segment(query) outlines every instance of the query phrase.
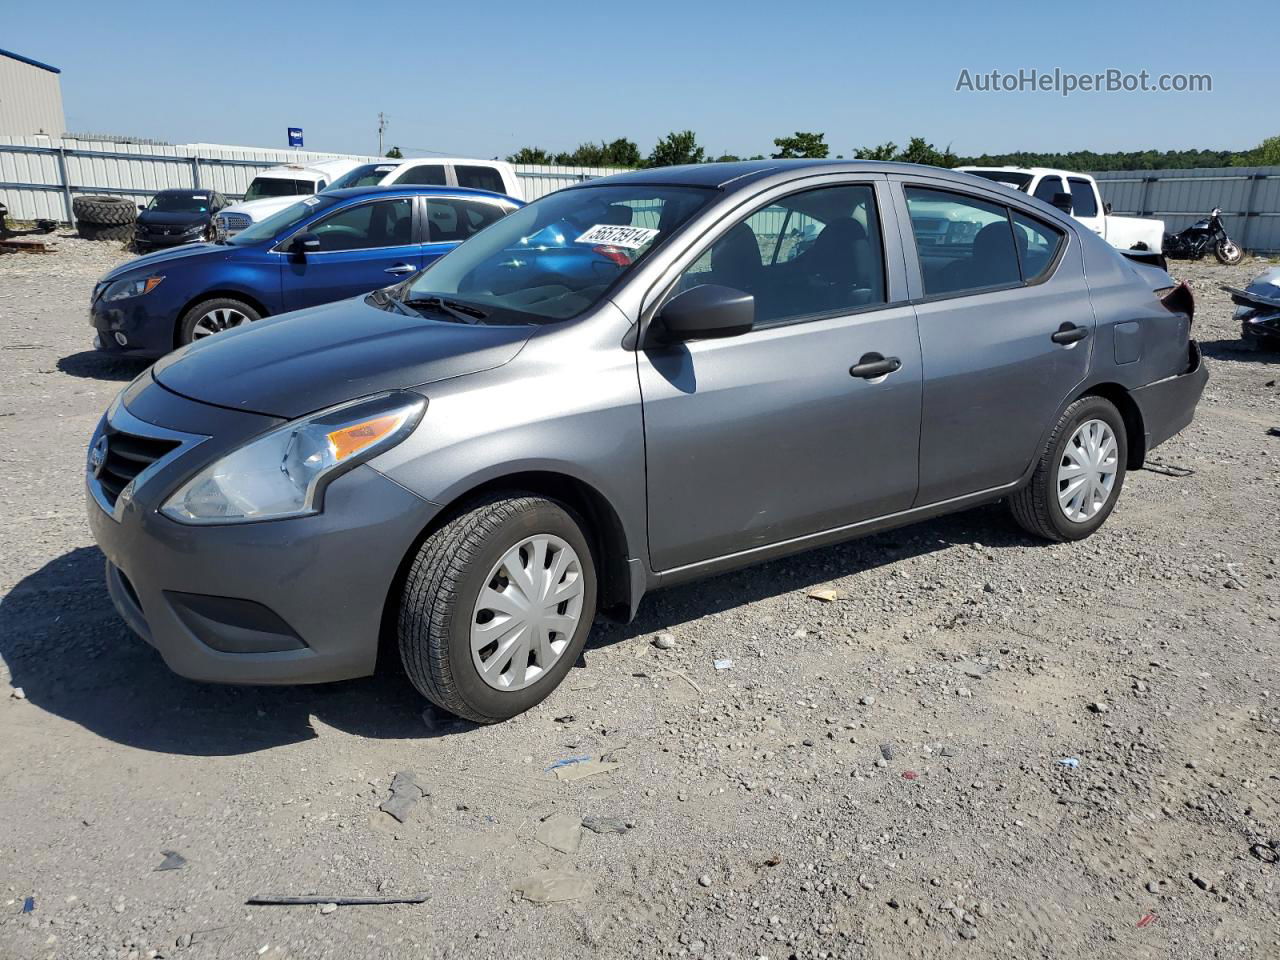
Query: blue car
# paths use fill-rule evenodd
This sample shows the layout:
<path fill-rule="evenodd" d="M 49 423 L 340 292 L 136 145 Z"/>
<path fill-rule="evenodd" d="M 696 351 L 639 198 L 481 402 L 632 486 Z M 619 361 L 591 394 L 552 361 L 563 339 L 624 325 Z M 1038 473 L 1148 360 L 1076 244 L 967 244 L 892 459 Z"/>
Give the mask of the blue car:
<path fill-rule="evenodd" d="M 402 186 L 353 188 L 308 197 L 227 240 L 192 245 L 139 257 L 109 272 L 94 287 L 91 304 L 92 323 L 96 330 L 95 347 L 117 354 L 153 358 L 198 339 L 268 316 L 357 296 L 398 282 L 426 267 L 472 235 L 523 205 L 521 201 L 503 195 L 465 188 Z"/>

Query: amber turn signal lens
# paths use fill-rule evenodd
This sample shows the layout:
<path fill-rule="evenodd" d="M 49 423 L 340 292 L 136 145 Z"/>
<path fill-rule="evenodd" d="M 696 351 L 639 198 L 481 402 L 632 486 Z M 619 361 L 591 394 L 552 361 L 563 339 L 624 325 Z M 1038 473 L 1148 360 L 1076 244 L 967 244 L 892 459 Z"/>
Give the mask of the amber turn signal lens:
<path fill-rule="evenodd" d="M 362 450 L 398 429 L 404 421 L 404 416 L 395 414 L 376 418 L 331 432 L 327 435 L 335 458 L 339 462 Z"/>
<path fill-rule="evenodd" d="M 163 276 L 152 276 L 145 279 L 143 293 L 144 294 L 151 292 L 154 288 L 160 284 L 164 278 Z"/>

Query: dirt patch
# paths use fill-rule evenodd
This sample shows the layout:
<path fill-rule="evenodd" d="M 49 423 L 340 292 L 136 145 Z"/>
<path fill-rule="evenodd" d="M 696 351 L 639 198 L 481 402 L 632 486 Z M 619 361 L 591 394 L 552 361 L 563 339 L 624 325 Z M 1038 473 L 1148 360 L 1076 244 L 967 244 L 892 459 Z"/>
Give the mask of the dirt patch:
<path fill-rule="evenodd" d="M 1022 536 L 999 504 L 648 597 L 635 625 L 597 627 L 581 668 L 538 710 L 500 727 L 477 728 L 430 713 L 398 672 L 326 688 L 226 688 L 181 681 L 112 612 L 83 513 L 84 443 L 109 400 L 140 367 L 91 354 L 86 311 L 93 280 L 126 254 L 107 245 L 64 239 L 57 255 L 0 260 L 0 764 L 0 955 L 18 957 L 490 956 L 923 957 L 1162 957 L 1280 956 L 1280 869 L 1249 851 L 1280 839 L 1280 607 L 1276 587 L 1280 510 L 1279 357 L 1242 351 L 1222 282 L 1243 285 L 1262 265 L 1174 264 L 1194 284 L 1212 378 L 1194 425 L 1157 452 L 1158 462 L 1191 474 L 1133 473 L 1110 522 L 1086 543 L 1045 547 Z M 250 894 L 389 896 L 431 893 L 425 905 L 247 907 Z M 584 830 L 572 855 L 537 840 L 551 817 L 622 820 L 623 832 Z M 395 773 L 411 769 L 425 794 L 403 824 L 380 811 Z M 575 755 L 621 764 L 615 771 L 561 783 L 549 767 Z M 536 904 L 515 890 L 534 877 L 529 889 L 565 898 Z M 157 872 L 165 851 L 179 852 L 185 864 Z M 806 593 L 831 588 L 843 599 L 823 604 Z M 675 636 L 672 650 L 650 646 L 659 630 Z"/>

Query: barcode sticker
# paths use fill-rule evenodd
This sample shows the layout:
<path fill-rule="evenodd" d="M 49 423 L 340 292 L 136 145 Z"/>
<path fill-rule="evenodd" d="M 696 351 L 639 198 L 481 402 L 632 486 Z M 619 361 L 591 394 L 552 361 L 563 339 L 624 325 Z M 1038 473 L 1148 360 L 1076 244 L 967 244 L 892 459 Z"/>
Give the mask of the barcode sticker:
<path fill-rule="evenodd" d="M 644 247 L 660 233 L 659 229 L 618 225 L 596 224 L 578 237 L 576 243 L 606 245 L 634 249 Z"/>

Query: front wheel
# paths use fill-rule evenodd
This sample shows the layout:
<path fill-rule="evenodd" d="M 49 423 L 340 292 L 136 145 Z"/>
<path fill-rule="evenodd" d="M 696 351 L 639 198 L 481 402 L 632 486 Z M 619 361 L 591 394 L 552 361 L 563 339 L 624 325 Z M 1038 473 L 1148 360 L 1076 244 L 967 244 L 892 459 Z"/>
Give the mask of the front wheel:
<path fill-rule="evenodd" d="M 492 724 L 533 708 L 556 688 L 581 653 L 594 620 L 597 583 L 594 556 L 579 521 L 563 506 L 545 498 L 513 493 L 486 500 L 448 522 L 426 538 L 411 566 L 399 601 L 398 632 L 401 657 L 411 682 L 425 696 L 443 709 L 476 722 Z"/>
<path fill-rule="evenodd" d="M 232 298 L 215 298 L 198 303 L 186 312 L 179 322 L 177 334 L 177 345 L 182 346 L 211 335 L 259 320 L 262 314 L 248 304 Z"/>
<path fill-rule="evenodd" d="M 1215 246 L 1215 255 L 1222 264 L 1229 265 L 1234 265 L 1239 263 L 1243 256 L 1243 251 L 1234 241 L 1229 238 L 1224 238 Z"/>
<path fill-rule="evenodd" d="M 1049 439 L 1029 483 L 1010 498 L 1011 510 L 1016 521 L 1029 533 L 1056 542 L 1081 540 L 1095 532 L 1106 521 L 1118 498 L 1125 478 L 1127 457 L 1127 437 L 1123 420 L 1115 406 L 1103 397 L 1089 396 L 1075 401 L 1064 412 Z"/>

